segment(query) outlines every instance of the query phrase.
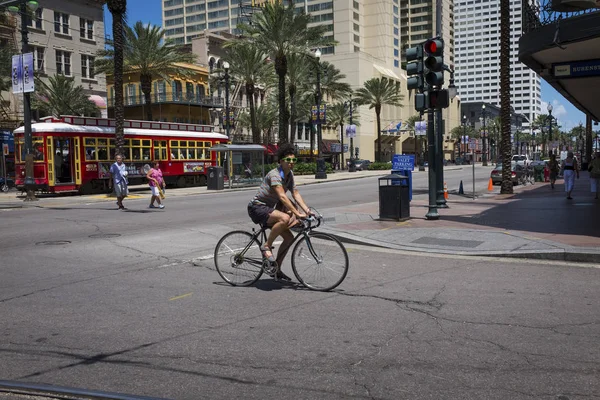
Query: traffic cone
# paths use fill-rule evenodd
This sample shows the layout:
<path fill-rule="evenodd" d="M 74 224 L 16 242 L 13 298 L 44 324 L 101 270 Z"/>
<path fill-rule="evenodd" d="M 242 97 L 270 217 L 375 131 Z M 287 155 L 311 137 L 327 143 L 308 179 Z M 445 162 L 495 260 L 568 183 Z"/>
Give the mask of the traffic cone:
<path fill-rule="evenodd" d="M 446 199 L 447 200 L 449 196 L 448 195 L 447 185 L 445 181 L 444 183 L 444 199 Z"/>
<path fill-rule="evenodd" d="M 493 182 L 491 177 L 489 180 L 488 187 L 488 191 L 493 191 Z"/>
<path fill-rule="evenodd" d="M 464 195 L 463 182 L 461 179 L 458 192 L 459 195 Z"/>

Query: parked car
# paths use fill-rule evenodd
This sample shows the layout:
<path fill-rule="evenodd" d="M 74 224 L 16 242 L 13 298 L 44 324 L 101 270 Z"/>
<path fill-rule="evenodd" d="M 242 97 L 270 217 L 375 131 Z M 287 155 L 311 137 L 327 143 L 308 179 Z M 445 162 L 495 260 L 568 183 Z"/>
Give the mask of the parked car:
<path fill-rule="evenodd" d="M 369 165 L 372 163 L 368 160 L 364 160 L 360 159 L 358 160 L 354 160 L 354 163 L 357 171 L 367 170 Z M 350 165 L 350 161 L 348 161 L 347 164 L 348 167 Z"/>
<path fill-rule="evenodd" d="M 513 155 L 511 160 L 512 162 L 516 162 L 516 164 L 526 167 L 530 165 L 531 161 L 528 155 Z"/>
<path fill-rule="evenodd" d="M 522 178 L 525 173 L 525 168 L 521 165 L 511 162 L 511 178 L 513 185 L 517 185 Z M 499 185 L 502 181 L 502 164 L 500 163 L 495 166 L 495 168 L 491 172 L 490 176 L 494 185 Z"/>

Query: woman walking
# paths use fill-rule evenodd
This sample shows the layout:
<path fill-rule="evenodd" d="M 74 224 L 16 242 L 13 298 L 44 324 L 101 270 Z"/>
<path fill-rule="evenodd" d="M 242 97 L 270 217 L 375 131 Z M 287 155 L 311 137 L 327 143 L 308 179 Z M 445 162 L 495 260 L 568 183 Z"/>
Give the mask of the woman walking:
<path fill-rule="evenodd" d="M 159 162 L 154 160 L 153 167 L 148 172 L 146 176 L 149 182 L 150 187 L 152 192 L 152 196 L 150 202 L 149 208 L 157 208 L 154 204 L 155 200 L 158 204 L 158 208 L 163 209 L 166 207 L 162 204 L 160 195 L 161 189 L 165 189 L 165 184 Z"/>
<path fill-rule="evenodd" d="M 590 178 L 591 192 L 595 194 L 595 199 L 599 199 L 600 185 L 600 151 L 598 151 L 595 156 L 595 157 L 591 162 L 588 167 L 588 171 L 590 172 Z"/>
<path fill-rule="evenodd" d="M 572 199 L 571 194 L 574 186 L 575 176 L 579 179 L 579 171 L 578 167 L 577 162 L 572 151 L 567 153 L 567 158 L 563 162 L 563 170 L 565 190 L 567 193 L 567 199 Z"/>
<path fill-rule="evenodd" d="M 551 185 L 551 188 L 554 189 L 556 180 L 559 172 L 559 165 L 555 154 L 551 154 L 550 159 L 548 163 L 549 171 L 549 177 Z"/>

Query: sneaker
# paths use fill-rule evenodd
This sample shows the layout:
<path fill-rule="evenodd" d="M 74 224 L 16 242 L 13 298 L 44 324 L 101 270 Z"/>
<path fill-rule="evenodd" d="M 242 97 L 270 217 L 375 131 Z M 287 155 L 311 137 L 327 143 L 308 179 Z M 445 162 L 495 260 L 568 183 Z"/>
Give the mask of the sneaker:
<path fill-rule="evenodd" d="M 164 209 L 166 207 L 162 204 L 160 204 L 158 208 L 160 209 Z"/>
<path fill-rule="evenodd" d="M 152 208 L 150 209 L 154 208 L 158 208 L 152 204 L 151 205 L 150 204 L 148 208 Z"/>
<path fill-rule="evenodd" d="M 292 279 L 288 276 L 282 272 L 281 271 L 277 271 L 276 276 L 277 279 L 280 280 L 287 281 L 291 281 Z"/>

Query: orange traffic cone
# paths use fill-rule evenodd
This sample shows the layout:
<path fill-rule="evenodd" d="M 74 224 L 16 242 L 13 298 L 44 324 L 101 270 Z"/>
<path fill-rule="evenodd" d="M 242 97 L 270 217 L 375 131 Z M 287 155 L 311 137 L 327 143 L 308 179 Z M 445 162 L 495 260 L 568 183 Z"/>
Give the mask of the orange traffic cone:
<path fill-rule="evenodd" d="M 446 199 L 447 200 L 449 196 L 448 197 L 447 185 L 445 181 L 444 183 L 444 199 Z"/>
<path fill-rule="evenodd" d="M 488 191 L 493 191 L 493 182 L 491 177 L 489 180 L 488 187 Z"/>

